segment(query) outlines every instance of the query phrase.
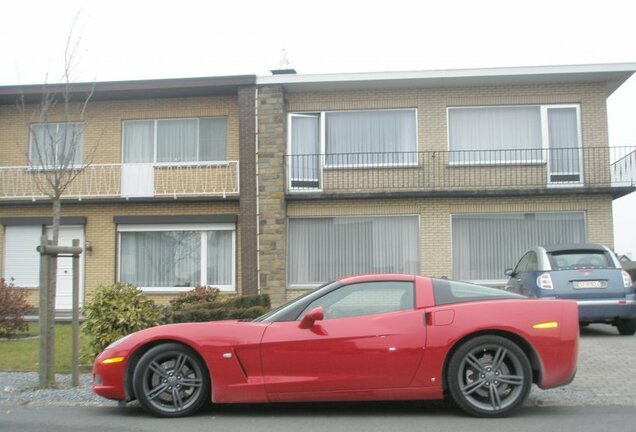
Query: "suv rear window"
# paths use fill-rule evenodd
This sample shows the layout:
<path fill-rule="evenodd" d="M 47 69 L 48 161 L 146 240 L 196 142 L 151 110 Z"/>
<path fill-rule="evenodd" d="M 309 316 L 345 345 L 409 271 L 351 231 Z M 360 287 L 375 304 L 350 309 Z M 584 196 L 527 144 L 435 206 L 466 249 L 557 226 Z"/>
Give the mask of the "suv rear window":
<path fill-rule="evenodd" d="M 584 268 L 615 268 L 614 264 L 608 253 L 604 251 L 588 250 L 569 250 L 565 251 L 557 251 L 548 254 L 551 266 L 553 270 L 560 270 Z"/>
<path fill-rule="evenodd" d="M 442 279 L 432 279 L 434 296 L 436 305 L 450 304 L 474 301 L 479 301 L 501 299 L 514 299 L 525 298 L 524 296 L 499 289 L 468 283 Z"/>

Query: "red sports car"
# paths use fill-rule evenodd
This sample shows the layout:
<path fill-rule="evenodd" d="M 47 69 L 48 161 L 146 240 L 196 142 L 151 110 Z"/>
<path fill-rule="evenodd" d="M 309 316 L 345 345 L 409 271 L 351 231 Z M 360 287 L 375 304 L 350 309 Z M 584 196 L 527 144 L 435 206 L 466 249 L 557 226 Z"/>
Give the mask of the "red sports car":
<path fill-rule="evenodd" d="M 407 275 L 366 275 L 345 278 L 325 285 L 250 322 L 230 321 L 165 325 L 136 332 L 113 343 L 96 359 L 93 368 L 95 392 L 104 397 L 122 401 L 138 400 L 143 408 L 154 415 L 169 417 L 190 415 L 208 403 L 317 401 L 406 400 L 440 400 L 448 393 L 462 409 L 475 416 L 497 417 L 509 414 L 524 402 L 533 382 L 543 389 L 568 384 L 575 374 L 578 345 L 578 307 L 575 301 L 530 299 L 501 290 L 449 280 Z"/>

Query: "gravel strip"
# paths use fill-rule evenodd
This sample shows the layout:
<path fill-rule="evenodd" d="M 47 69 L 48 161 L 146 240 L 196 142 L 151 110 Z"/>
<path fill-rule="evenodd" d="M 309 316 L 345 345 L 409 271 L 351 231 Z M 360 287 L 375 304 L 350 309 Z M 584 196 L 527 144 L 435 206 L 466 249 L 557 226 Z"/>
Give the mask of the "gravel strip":
<path fill-rule="evenodd" d="M 117 406 L 116 402 L 107 400 L 93 393 L 91 387 L 92 375 L 86 374 L 80 375 L 80 386 L 76 387 L 71 387 L 71 375 L 63 374 L 56 374 L 57 389 L 38 389 L 38 374 L 34 372 L 0 372 L 0 405 L 23 405 L 27 404 L 65 406 Z"/>

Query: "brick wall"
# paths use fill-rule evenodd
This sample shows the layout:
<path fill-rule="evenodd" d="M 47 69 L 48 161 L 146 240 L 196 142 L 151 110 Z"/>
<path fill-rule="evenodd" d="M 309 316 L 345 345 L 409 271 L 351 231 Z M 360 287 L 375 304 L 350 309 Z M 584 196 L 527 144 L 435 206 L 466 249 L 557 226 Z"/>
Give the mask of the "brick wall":
<path fill-rule="evenodd" d="M 367 215 L 372 216 L 406 214 L 420 216 L 420 274 L 440 277 L 445 276 L 452 277 L 451 246 L 451 215 L 471 213 L 508 213 L 578 211 L 585 211 L 588 241 L 613 247 L 612 200 L 611 195 L 593 195 L 573 196 L 498 197 L 393 199 L 371 200 L 307 201 L 289 202 L 287 211 L 288 217 L 357 216 Z M 287 298 L 291 299 L 302 293 L 302 290 L 287 290 Z"/>
<path fill-rule="evenodd" d="M 133 203 L 73 204 L 62 204 L 62 216 L 86 216 L 85 235 L 85 240 L 91 243 L 93 249 L 92 254 L 85 256 L 85 299 L 90 298 L 91 290 L 101 284 L 111 284 L 116 281 L 117 263 L 117 237 L 116 226 L 113 221 L 113 216 L 172 215 L 222 214 L 231 214 L 238 215 L 239 211 L 238 202 L 184 202 L 176 201 L 172 203 L 154 203 L 137 204 Z M 18 217 L 51 216 L 51 207 L 46 205 L 35 204 L 19 206 L 6 206 L 0 207 L 0 217 Z M 241 257 L 240 252 L 242 244 L 241 228 L 238 224 L 236 238 L 237 251 L 236 262 L 236 277 L 237 291 L 241 292 L 242 282 L 240 269 L 241 265 Z M 0 274 L 4 274 L 4 227 L 0 227 Z M 37 290 L 31 294 L 31 301 L 37 301 Z M 169 294 L 164 301 L 173 296 Z"/>
<path fill-rule="evenodd" d="M 218 116 L 228 116 L 228 159 L 239 160 L 239 133 L 238 102 L 236 96 L 216 96 L 211 97 L 92 102 L 88 105 L 85 116 L 84 152 L 85 162 L 89 161 L 89 155 L 94 152 L 93 164 L 106 164 L 121 163 L 122 132 L 122 121 L 129 120 Z M 0 110 L 0 150 L 0 166 L 27 166 L 27 158 L 24 152 L 28 145 L 28 129 L 24 117 L 19 113 L 14 105 L 1 105 Z M 54 112 L 50 117 L 49 122 L 62 121 L 64 118 L 60 112 Z M 72 105 L 71 110 L 71 121 L 78 118 L 78 105 Z M 35 122 L 37 117 L 32 116 L 31 122 Z M 27 107 L 32 113 L 34 107 Z"/>

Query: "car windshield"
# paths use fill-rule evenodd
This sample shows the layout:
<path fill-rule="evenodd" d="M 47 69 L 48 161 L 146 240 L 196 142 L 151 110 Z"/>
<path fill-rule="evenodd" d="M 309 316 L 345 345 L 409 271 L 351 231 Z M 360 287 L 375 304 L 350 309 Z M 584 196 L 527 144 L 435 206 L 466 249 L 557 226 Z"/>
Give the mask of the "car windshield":
<path fill-rule="evenodd" d="M 614 268 L 614 265 L 608 253 L 604 251 L 590 250 L 569 250 L 565 251 L 556 251 L 548 254 L 552 269 L 557 270 L 562 270 L 584 268 Z"/>
<path fill-rule="evenodd" d="M 254 322 L 263 322 L 267 320 L 275 315 L 291 306 L 300 300 L 308 296 L 321 289 L 327 285 L 331 284 L 333 282 L 328 282 L 314 289 L 310 290 L 303 294 L 295 298 L 288 302 L 281 305 L 258 317 L 251 321 Z"/>

